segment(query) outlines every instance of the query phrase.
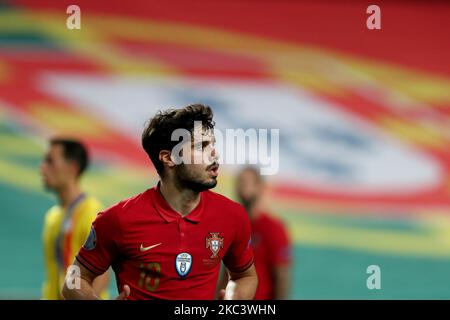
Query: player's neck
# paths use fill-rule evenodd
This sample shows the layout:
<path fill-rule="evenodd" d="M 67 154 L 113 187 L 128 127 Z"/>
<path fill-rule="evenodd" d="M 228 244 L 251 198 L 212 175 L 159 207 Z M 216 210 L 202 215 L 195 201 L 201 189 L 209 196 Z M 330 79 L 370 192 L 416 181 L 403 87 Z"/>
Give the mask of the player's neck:
<path fill-rule="evenodd" d="M 250 219 L 253 220 L 255 219 L 264 211 L 265 207 L 264 202 L 265 202 L 262 198 L 258 198 L 260 199 L 255 200 L 247 209 Z"/>
<path fill-rule="evenodd" d="M 71 183 L 63 187 L 59 190 L 57 192 L 59 203 L 62 208 L 67 209 L 70 204 L 77 199 L 77 198 L 81 193 L 81 191 L 78 184 L 76 183 Z"/>
<path fill-rule="evenodd" d="M 170 181 L 160 181 L 160 192 L 164 198 L 173 209 L 183 217 L 187 215 L 197 206 L 200 201 L 200 193 L 192 190 L 187 189 L 183 189 L 177 188 L 175 184 Z"/>

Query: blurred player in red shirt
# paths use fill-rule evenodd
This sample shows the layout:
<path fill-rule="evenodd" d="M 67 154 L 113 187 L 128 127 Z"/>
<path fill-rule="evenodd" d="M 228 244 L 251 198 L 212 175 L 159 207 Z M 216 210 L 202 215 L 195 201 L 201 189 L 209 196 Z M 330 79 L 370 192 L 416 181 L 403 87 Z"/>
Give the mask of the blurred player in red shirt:
<path fill-rule="evenodd" d="M 251 219 L 252 231 L 252 245 L 255 256 L 255 265 L 259 281 L 255 299 L 287 299 L 288 295 L 290 280 L 290 272 L 291 258 L 290 254 L 291 248 L 288 234 L 282 222 L 267 212 L 266 197 L 267 189 L 265 183 L 257 168 L 251 167 L 246 167 L 238 175 L 237 180 L 236 191 L 241 203 L 246 209 Z"/>
<path fill-rule="evenodd" d="M 218 156 L 214 146 L 215 141 L 213 133 L 214 122 L 211 108 L 199 104 L 158 113 L 147 125 L 142 135 L 142 145 L 155 167 L 160 177 L 158 185 L 142 193 L 113 205 L 98 215 L 92 226 L 90 235 L 76 257 L 74 266 L 80 270 L 80 276 L 75 272 L 67 276 L 62 295 L 67 299 L 99 299 L 92 287 L 93 280 L 112 266 L 120 293 L 117 299 L 213 299 L 221 262 L 229 269 L 229 281 L 220 298 L 229 299 L 254 299 L 258 281 L 253 261 L 253 253 L 250 243 L 251 232 L 249 218 L 241 205 L 209 190 L 216 186 L 218 173 Z M 187 133 L 188 139 L 180 139 Z"/>

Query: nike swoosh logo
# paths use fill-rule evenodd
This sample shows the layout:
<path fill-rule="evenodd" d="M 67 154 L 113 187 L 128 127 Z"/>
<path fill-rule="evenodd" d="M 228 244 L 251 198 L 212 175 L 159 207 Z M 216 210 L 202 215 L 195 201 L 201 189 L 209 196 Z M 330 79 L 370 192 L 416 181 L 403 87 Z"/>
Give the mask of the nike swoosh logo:
<path fill-rule="evenodd" d="M 141 244 L 140 249 L 141 252 L 144 252 L 156 247 L 162 244 L 163 243 L 160 243 L 146 247 L 143 246 L 143 244 Z"/>

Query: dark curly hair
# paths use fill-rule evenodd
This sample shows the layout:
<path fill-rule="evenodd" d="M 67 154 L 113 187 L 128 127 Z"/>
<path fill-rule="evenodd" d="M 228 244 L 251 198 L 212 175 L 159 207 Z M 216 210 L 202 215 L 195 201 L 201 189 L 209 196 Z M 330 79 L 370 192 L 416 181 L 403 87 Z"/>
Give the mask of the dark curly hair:
<path fill-rule="evenodd" d="M 192 104 L 183 108 L 177 109 L 171 109 L 163 111 L 159 111 L 155 116 L 148 121 L 142 134 L 142 146 L 152 162 L 160 177 L 163 173 L 164 169 L 163 163 L 159 159 L 159 154 L 161 150 L 172 150 L 180 141 L 172 141 L 171 138 L 172 132 L 177 129 L 186 129 L 192 133 L 194 129 L 194 121 L 201 121 L 204 129 L 213 129 L 215 124 L 213 121 L 213 111 L 209 106 L 201 104 Z"/>

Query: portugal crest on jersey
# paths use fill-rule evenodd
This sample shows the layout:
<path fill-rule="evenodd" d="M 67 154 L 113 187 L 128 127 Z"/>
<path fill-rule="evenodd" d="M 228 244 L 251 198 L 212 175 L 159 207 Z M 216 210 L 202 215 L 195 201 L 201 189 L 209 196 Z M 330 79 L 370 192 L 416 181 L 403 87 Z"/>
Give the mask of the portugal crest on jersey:
<path fill-rule="evenodd" d="M 218 258 L 218 254 L 221 248 L 223 248 L 224 244 L 224 238 L 219 236 L 219 233 L 210 232 L 211 236 L 206 238 L 206 248 L 208 248 L 211 250 L 212 254 L 210 258 Z"/>

